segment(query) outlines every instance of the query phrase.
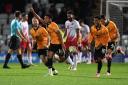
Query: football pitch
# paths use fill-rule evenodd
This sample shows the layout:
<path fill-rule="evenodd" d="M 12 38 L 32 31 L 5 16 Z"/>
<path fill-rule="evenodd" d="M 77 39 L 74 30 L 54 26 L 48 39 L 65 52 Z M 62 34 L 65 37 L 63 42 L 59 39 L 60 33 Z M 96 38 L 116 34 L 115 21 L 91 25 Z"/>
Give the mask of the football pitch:
<path fill-rule="evenodd" d="M 72 71 L 67 69 L 69 65 L 64 63 L 56 63 L 54 65 L 59 72 L 59 75 L 53 76 L 51 76 L 47 75 L 47 69 L 44 65 L 40 64 L 35 64 L 38 66 L 31 66 L 30 68 L 26 69 L 21 69 L 19 64 L 10 64 L 8 65 L 12 68 L 10 69 L 2 69 L 2 64 L 0 64 L 0 85 L 128 85 L 128 63 L 123 64 L 121 63 L 113 63 L 112 66 L 112 74 L 111 76 L 107 76 L 105 75 L 106 71 L 106 64 L 104 64 L 102 69 L 101 72 L 101 76 L 100 78 L 96 78 L 95 76 L 96 70 L 96 64 L 92 64 L 88 65 L 84 63 L 80 64 L 78 64 L 78 68 L 77 71 Z"/>

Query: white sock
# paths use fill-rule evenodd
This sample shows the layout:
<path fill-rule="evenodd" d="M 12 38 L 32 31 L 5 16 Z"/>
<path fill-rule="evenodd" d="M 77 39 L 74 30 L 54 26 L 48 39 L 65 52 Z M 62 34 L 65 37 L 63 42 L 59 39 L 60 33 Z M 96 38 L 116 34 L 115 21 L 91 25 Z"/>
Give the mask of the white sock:
<path fill-rule="evenodd" d="M 32 64 L 33 64 L 32 61 L 32 56 L 30 56 L 29 59 L 29 63 Z"/>
<path fill-rule="evenodd" d="M 32 61 L 32 57 L 31 53 L 29 54 L 28 52 L 28 62 L 29 64 L 33 64 Z"/>
<path fill-rule="evenodd" d="M 68 56 L 67 61 L 71 64 L 69 65 L 74 65 L 74 64 L 71 58 L 69 57 L 71 56 Z"/>
<path fill-rule="evenodd" d="M 81 60 L 82 62 L 86 62 L 86 59 L 84 55 Z"/>
<path fill-rule="evenodd" d="M 25 54 L 23 52 L 22 57 L 24 63 L 26 59 L 25 57 Z"/>
<path fill-rule="evenodd" d="M 87 57 L 88 55 L 88 62 L 91 63 L 91 52 L 88 52 Z"/>
<path fill-rule="evenodd" d="M 81 63 L 82 61 L 82 52 L 78 52 L 78 62 Z"/>
<path fill-rule="evenodd" d="M 73 56 L 74 68 L 77 68 L 77 59 L 78 55 L 76 54 L 77 55 L 73 55 Z"/>
<path fill-rule="evenodd" d="M 48 71 L 49 75 L 53 76 L 52 68 L 49 68 Z"/>

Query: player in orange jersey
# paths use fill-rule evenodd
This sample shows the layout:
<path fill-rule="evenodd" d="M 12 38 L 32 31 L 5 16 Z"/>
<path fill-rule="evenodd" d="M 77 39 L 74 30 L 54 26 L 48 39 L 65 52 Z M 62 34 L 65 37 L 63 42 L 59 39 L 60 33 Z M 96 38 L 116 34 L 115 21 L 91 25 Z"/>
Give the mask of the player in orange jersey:
<path fill-rule="evenodd" d="M 112 40 L 108 43 L 107 54 L 106 52 L 107 66 L 107 74 L 108 76 L 112 74 L 111 73 L 110 71 L 112 58 L 113 55 L 112 55 L 115 51 L 116 43 L 119 42 L 119 32 L 115 23 L 112 21 L 108 19 L 107 19 L 105 15 L 101 15 L 100 18 L 101 16 L 101 21 L 104 26 L 108 29 L 110 38 Z"/>
<path fill-rule="evenodd" d="M 49 34 L 48 33 L 45 28 L 40 26 L 39 23 L 38 19 L 36 19 L 35 16 L 32 20 L 32 27 L 30 31 L 30 33 L 33 39 L 34 40 L 32 41 L 37 43 L 37 48 L 39 57 L 41 58 L 43 63 L 49 68 L 49 64 L 50 64 L 48 61 L 48 56 L 47 58 L 48 54 L 48 48 L 50 44 Z M 53 67 L 52 69 L 54 69 Z"/>
<path fill-rule="evenodd" d="M 46 26 L 46 30 L 48 31 L 50 38 L 50 44 L 48 54 L 49 69 L 49 73 L 52 77 L 54 73 L 53 74 L 53 71 L 56 71 L 55 73 L 56 73 L 58 72 L 54 69 L 53 68 L 53 57 L 55 54 L 55 53 L 59 55 L 61 61 L 64 61 L 64 57 L 62 56 L 64 56 L 64 52 L 63 47 L 64 49 L 64 44 L 61 33 L 59 27 L 56 23 L 52 21 L 52 19 L 51 15 L 46 15 L 44 16 L 44 20 L 38 16 L 35 12 L 33 8 L 31 8 L 31 11 L 34 15 L 40 22 L 41 24 Z"/>
<path fill-rule="evenodd" d="M 95 49 L 94 58 L 98 64 L 97 70 L 96 77 L 100 77 L 100 73 L 102 66 L 102 60 L 105 56 L 106 52 L 106 49 L 108 45 L 108 43 L 110 40 L 108 29 L 103 25 L 102 25 L 100 21 L 100 17 L 98 16 L 97 15 L 94 19 L 94 24 L 91 28 L 91 30 L 89 38 L 89 42 L 90 44 L 93 40 L 95 43 Z"/>

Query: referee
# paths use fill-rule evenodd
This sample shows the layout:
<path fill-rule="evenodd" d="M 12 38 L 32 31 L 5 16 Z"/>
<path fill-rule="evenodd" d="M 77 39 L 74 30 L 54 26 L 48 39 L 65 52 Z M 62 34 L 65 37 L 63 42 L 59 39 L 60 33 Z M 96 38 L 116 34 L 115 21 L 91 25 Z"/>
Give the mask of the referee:
<path fill-rule="evenodd" d="M 20 11 L 16 11 L 15 14 L 15 20 L 14 18 L 11 22 L 11 38 L 9 44 L 9 49 L 7 54 L 5 58 L 5 61 L 3 67 L 4 69 L 8 69 L 11 68 L 7 65 L 11 56 L 11 53 L 15 51 L 17 51 L 17 56 L 19 63 L 20 61 L 21 67 L 22 68 L 27 68 L 30 66 L 25 64 L 24 65 L 22 58 L 21 50 L 20 45 L 20 40 L 22 40 L 26 42 L 27 42 L 27 41 L 24 36 L 21 30 L 21 26 L 20 22 L 21 18 L 22 18 L 21 13 Z"/>

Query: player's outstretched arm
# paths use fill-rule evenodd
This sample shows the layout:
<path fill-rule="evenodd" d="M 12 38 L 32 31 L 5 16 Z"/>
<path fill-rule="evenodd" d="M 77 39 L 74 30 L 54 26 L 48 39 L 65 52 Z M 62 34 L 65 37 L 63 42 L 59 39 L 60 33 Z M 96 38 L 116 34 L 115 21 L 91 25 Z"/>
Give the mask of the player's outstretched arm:
<path fill-rule="evenodd" d="M 43 19 L 36 13 L 32 7 L 31 6 L 30 10 L 33 14 L 41 23 L 41 24 L 45 24 Z"/>

